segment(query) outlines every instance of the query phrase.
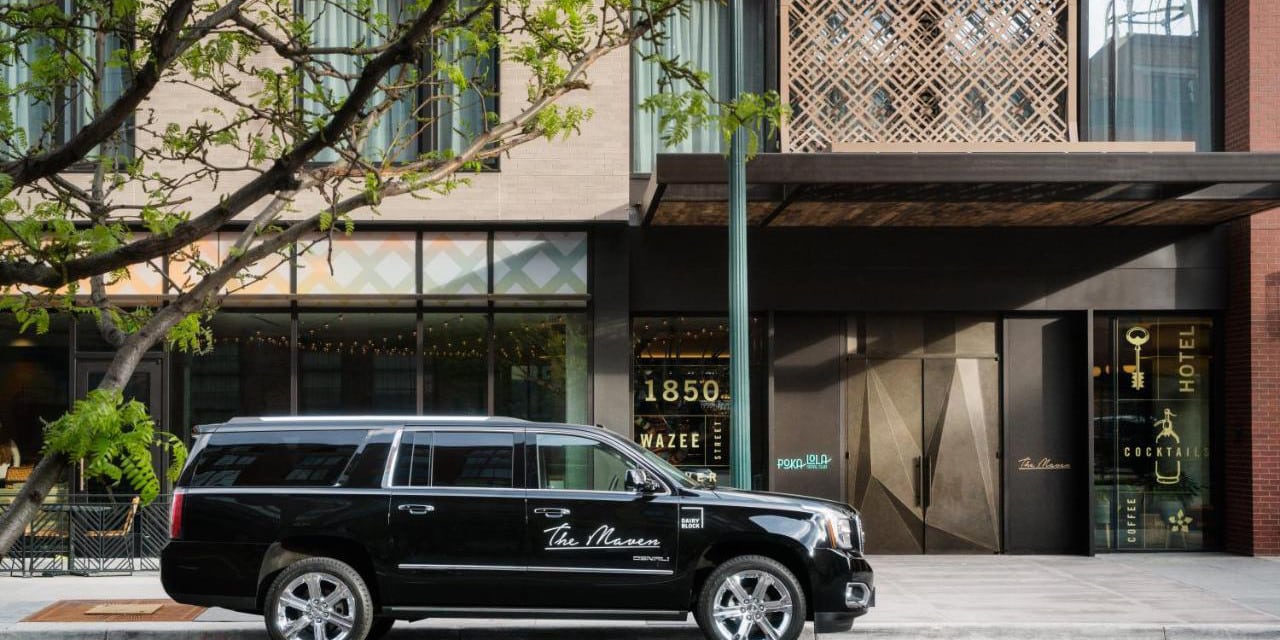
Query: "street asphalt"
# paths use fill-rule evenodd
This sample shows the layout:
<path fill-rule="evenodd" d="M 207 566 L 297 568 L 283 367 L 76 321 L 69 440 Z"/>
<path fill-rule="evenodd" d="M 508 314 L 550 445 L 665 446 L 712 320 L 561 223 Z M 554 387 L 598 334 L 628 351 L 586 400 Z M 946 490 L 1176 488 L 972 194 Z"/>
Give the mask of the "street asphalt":
<path fill-rule="evenodd" d="M 946 638 L 951 639 L 1074 639 L 1175 640 L 1199 638 L 1280 639 L 1280 559 L 1252 558 L 1218 554 L 1145 554 L 1086 557 L 1054 556 L 878 556 L 871 559 L 877 575 L 877 606 L 845 634 L 823 634 L 821 638 L 860 639 Z M 0 640 L 29 639 L 164 640 L 220 638 L 267 638 L 260 618 L 212 608 L 191 623 L 27 623 L 20 620 L 59 599 L 165 598 L 155 573 L 128 576 L 0 578 Z M 684 623 L 643 623 L 441 619 L 398 624 L 390 637 L 432 640 L 557 640 L 564 637 L 610 640 L 696 640 L 703 638 L 691 621 Z"/>

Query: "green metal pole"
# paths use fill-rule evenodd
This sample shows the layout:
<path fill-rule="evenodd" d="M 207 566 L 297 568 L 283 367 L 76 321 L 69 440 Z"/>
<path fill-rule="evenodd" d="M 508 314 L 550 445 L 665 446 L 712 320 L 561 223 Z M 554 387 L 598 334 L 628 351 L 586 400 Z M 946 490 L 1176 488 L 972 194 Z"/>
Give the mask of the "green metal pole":
<path fill-rule="evenodd" d="M 742 127 L 738 127 L 732 136 L 729 158 L 729 295 L 730 373 L 731 398 L 730 415 L 730 442 L 731 478 L 733 486 L 742 489 L 751 489 L 751 450 L 750 417 L 748 284 L 747 263 L 746 192 L 745 168 L 746 133 Z M 744 0 L 731 0 L 732 79 L 731 94 L 736 98 L 744 91 Z"/>

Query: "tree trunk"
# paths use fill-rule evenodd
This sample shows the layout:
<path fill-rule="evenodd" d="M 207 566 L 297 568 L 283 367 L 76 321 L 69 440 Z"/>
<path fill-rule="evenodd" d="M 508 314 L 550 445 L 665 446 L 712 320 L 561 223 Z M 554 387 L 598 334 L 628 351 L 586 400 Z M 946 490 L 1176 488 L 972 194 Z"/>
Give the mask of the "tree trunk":
<path fill-rule="evenodd" d="M 0 514 L 0 558 L 6 557 L 14 544 L 23 534 L 26 528 L 35 517 L 44 499 L 57 482 L 62 479 L 70 465 L 62 455 L 45 455 L 35 466 L 30 476 L 7 510 Z"/>

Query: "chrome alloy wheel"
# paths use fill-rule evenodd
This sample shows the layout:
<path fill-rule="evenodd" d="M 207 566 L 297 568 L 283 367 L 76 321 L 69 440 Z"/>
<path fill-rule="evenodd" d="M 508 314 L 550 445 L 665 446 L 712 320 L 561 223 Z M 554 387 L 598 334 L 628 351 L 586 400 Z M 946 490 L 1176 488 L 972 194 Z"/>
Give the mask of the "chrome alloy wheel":
<path fill-rule="evenodd" d="M 284 588 L 277 600 L 275 623 L 277 630 L 288 640 L 346 640 L 355 624 L 356 599 L 349 587 L 341 580 L 330 574 L 317 572 L 310 572 L 297 577 Z"/>
<path fill-rule="evenodd" d="M 713 600 L 712 615 L 717 632 L 722 640 L 778 640 L 791 624 L 793 609 L 791 594 L 785 585 L 770 573 L 756 570 L 747 570 L 728 576 L 720 585 Z"/>

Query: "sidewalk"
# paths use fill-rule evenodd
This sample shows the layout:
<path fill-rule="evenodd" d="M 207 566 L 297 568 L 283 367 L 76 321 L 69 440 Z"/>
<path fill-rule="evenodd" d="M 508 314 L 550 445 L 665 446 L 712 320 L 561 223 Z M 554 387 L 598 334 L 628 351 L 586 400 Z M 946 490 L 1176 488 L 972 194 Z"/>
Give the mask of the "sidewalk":
<path fill-rule="evenodd" d="M 877 573 L 877 606 L 848 633 L 822 636 L 844 640 L 882 638 L 1121 638 L 1125 640 L 1172 640 L 1176 638 L 1280 638 L 1280 560 L 1209 554 L 1148 554 L 1083 557 L 959 556 L 881 556 L 871 558 Z M 261 619 L 216 609 L 208 611 L 193 623 L 121 623 L 92 625 L 18 622 L 23 618 L 60 599 L 165 598 L 155 573 L 126 577 L 0 578 L 0 640 L 24 638 L 113 639 L 266 638 Z M 696 640 L 702 637 L 692 623 L 637 623 L 442 619 L 398 624 L 391 638 L 545 640 L 572 637 L 617 640 Z"/>

